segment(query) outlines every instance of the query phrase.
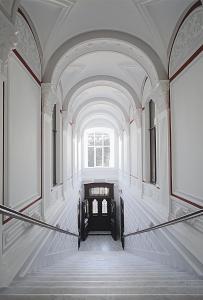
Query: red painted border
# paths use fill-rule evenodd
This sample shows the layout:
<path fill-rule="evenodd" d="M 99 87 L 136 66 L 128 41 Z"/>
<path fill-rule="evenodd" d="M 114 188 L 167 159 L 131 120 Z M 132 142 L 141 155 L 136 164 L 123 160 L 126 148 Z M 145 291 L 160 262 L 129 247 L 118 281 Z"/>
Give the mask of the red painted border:
<path fill-rule="evenodd" d="M 195 207 L 199 209 L 203 209 L 203 206 L 196 203 L 188 199 L 186 199 L 180 196 L 175 194 L 173 191 L 173 178 L 172 153 L 172 125 L 171 106 L 171 101 L 170 88 L 169 91 L 169 148 L 170 154 L 169 152 L 170 164 L 170 195 L 182 201 Z M 203 50 L 203 44 L 183 65 L 178 69 L 176 73 L 172 75 L 169 79 L 170 83 L 198 56 Z M 171 55 L 174 43 L 180 28 L 185 20 L 190 14 L 190 13 L 198 7 L 202 5 L 201 1 L 197 1 L 190 9 L 185 16 L 179 26 L 173 41 L 169 57 L 168 74 L 169 77 L 169 68 Z"/>
<path fill-rule="evenodd" d="M 169 76 L 169 71 L 170 71 L 169 69 L 171 57 L 172 51 L 176 38 L 181 27 L 184 22 L 189 15 L 197 8 L 201 6 L 202 6 L 202 4 L 200 0 L 198 0 L 187 12 L 181 22 L 180 25 L 179 25 L 173 40 L 170 51 L 169 56 L 168 72 L 168 78 Z M 173 74 L 172 77 L 174 76 Z"/>
<path fill-rule="evenodd" d="M 43 137 L 42 118 L 42 98 L 41 100 L 41 193 L 40 197 L 34 200 L 26 206 L 19 210 L 19 212 L 23 212 L 24 211 L 42 199 L 42 183 L 43 177 L 42 179 L 43 173 L 43 168 L 42 164 L 43 154 Z M 16 49 L 13 49 L 13 52 L 16 56 L 21 62 L 34 79 L 38 84 L 40 86 L 41 86 L 41 82 L 35 74 L 30 67 L 23 58 L 20 54 Z M 34 37 L 34 35 L 31 27 L 30 26 L 28 21 L 20 9 L 18 11 L 26 21 Z M 6 111 L 4 110 L 5 92 L 5 84 L 3 81 L 3 111 Z M 8 217 L 10 218 L 3 219 L 3 224 L 5 224 L 9 222 L 12 218 Z M 5 159 L 5 153 L 3 153 L 3 175 L 4 173 L 5 167 L 4 163 Z M 4 194 L 5 196 L 4 189 L 4 181 L 3 184 L 3 205 L 4 203 Z M 5 131 L 3 126 L 3 141 L 5 140 L 4 133 L 5 135 Z M 3 142 L 3 148 L 5 152 L 4 146 L 4 144 Z M 4 117 L 4 112 L 3 115 Z"/>
<path fill-rule="evenodd" d="M 172 78 L 169 78 L 169 80 L 170 82 L 174 80 L 189 64 L 203 51 L 203 45 L 194 53 L 193 54 L 181 67 L 177 70 L 175 74 L 170 77 Z"/>
<path fill-rule="evenodd" d="M 13 49 L 13 52 L 16 56 L 21 62 L 28 71 L 39 85 L 41 86 L 41 82 L 29 66 L 23 58 L 16 49 Z"/>

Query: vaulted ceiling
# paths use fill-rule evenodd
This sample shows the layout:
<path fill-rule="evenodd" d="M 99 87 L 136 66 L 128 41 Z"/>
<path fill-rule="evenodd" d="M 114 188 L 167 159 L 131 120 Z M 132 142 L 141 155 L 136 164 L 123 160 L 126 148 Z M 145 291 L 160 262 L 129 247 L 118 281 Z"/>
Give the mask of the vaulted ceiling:
<path fill-rule="evenodd" d="M 101 29 L 115 30 L 129 33 L 138 37 L 150 45 L 159 55 L 165 67 L 167 63 L 167 51 L 173 31 L 180 17 L 186 8 L 194 2 L 193 0 L 101 0 L 26 0 L 22 0 L 21 3 L 30 16 L 37 30 L 44 52 L 45 61 L 47 62 L 50 57 L 56 49 L 68 39 L 83 32 Z"/>

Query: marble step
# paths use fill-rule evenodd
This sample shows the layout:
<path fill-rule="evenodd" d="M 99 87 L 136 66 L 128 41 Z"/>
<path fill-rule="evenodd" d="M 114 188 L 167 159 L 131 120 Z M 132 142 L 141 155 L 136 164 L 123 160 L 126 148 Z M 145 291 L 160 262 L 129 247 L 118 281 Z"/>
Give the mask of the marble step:
<path fill-rule="evenodd" d="M 89 281 L 85 280 L 81 281 L 29 281 L 30 280 L 18 281 L 17 280 L 13 282 L 11 286 L 13 287 L 17 286 L 22 287 L 54 287 L 52 286 L 61 287 L 96 287 L 106 286 L 115 287 L 138 287 L 149 286 L 153 287 L 156 286 L 160 287 L 171 286 L 185 286 L 189 287 L 193 286 L 203 286 L 203 281 L 201 280 L 169 280 L 171 281 L 163 280 L 158 281 L 156 280 L 150 280 L 128 281 L 102 281 L 97 280 L 97 281 L 93 280 Z"/>
<path fill-rule="evenodd" d="M 102 295 L 98 294 L 92 295 L 93 294 L 79 295 L 73 295 L 67 294 L 61 295 L 57 294 L 49 295 L 34 295 L 30 294 L 22 295 L 24 294 L 20 294 L 18 295 L 0 295 L 0 300 L 54 300 L 201 300 L 203 299 L 202 295 L 195 294 L 197 295 L 192 294 L 184 295 L 186 294 L 173 295 L 169 294 L 161 295 L 155 295 L 147 294 L 143 295 L 139 294 L 125 295 Z"/>
<path fill-rule="evenodd" d="M 151 271 L 143 272 L 138 272 L 134 271 L 130 272 L 126 272 L 122 273 L 117 271 L 113 272 L 109 270 L 109 273 L 108 271 L 104 272 L 100 271 L 96 272 L 76 272 L 73 270 L 74 271 L 64 272 L 48 272 L 44 271 L 40 272 L 32 273 L 29 275 L 42 276 L 87 276 L 122 276 L 127 274 L 129 276 L 136 276 L 140 277 L 141 276 L 145 277 L 153 276 L 162 277 L 162 276 L 166 277 L 170 277 L 177 276 L 175 277 L 183 276 L 190 277 L 189 274 L 185 274 L 184 272 L 178 272 L 180 273 L 174 272 L 155 272 Z"/>
<path fill-rule="evenodd" d="M 133 294 L 159 294 L 157 295 L 172 294 L 202 294 L 203 298 L 203 285 L 199 286 L 194 286 L 196 287 L 190 286 L 191 287 L 185 286 L 184 287 L 178 286 L 153 286 L 131 287 L 105 287 L 107 286 L 99 287 L 59 287 L 36 287 L 38 286 L 32 287 L 10 287 L 6 289 L 1 289 L 1 295 L 6 294 L 51 294 L 49 295 L 58 294 L 78 294 L 82 295 L 89 294 L 98 294 L 109 295 L 116 294 L 120 295 Z"/>
<path fill-rule="evenodd" d="M 28 275 L 27 278 L 26 278 L 22 280 L 51 281 L 65 281 L 72 280 L 70 281 L 76 280 L 74 281 L 89 280 L 97 280 L 101 281 L 103 280 L 107 281 L 113 280 L 111 281 L 123 280 L 121 281 L 134 280 L 158 280 L 156 281 L 163 280 L 188 280 L 195 279 L 195 277 L 192 277 L 186 274 L 182 275 L 161 276 L 157 275 L 148 275 L 142 276 L 138 274 L 136 275 L 127 275 L 129 274 L 123 275 L 118 275 L 120 274 L 112 275 L 85 275 L 87 276 L 81 275 L 70 275 L 66 276 L 58 275 L 48 275 L 46 274 L 42 275 L 36 274 L 34 275 Z"/>

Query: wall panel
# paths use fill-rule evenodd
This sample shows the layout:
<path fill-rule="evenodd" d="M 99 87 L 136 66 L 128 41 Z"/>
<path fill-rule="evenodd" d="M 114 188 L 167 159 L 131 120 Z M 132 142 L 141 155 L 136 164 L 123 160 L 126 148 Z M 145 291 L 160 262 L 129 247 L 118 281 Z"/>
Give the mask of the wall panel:
<path fill-rule="evenodd" d="M 20 208 L 37 199 L 41 197 L 41 90 L 40 86 L 16 56 L 12 54 L 9 59 L 8 66 L 8 82 L 7 113 L 7 141 L 6 145 L 7 149 L 7 156 L 6 160 L 7 164 L 7 171 L 5 197 L 5 204 L 15 208 Z"/>
<path fill-rule="evenodd" d="M 203 187 L 202 183 L 203 173 L 203 139 L 202 135 L 203 123 L 203 84 L 202 80 L 203 62 L 203 54 L 201 53 L 174 79 L 171 81 L 170 88 L 171 121 L 171 134 L 172 178 L 172 194 L 195 202 L 199 202 L 203 201 Z"/>

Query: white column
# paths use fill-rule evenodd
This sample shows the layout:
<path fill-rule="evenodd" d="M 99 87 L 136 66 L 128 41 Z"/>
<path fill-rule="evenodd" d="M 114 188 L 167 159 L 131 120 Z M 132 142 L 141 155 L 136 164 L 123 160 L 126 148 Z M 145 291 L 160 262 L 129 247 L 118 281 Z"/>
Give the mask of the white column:
<path fill-rule="evenodd" d="M 137 149 L 138 153 L 137 158 L 138 159 L 137 164 L 138 172 L 137 172 L 139 183 L 139 195 L 141 198 L 142 194 L 142 178 L 143 168 L 142 159 L 143 154 L 142 147 L 142 127 L 141 129 L 142 121 L 142 109 L 141 107 L 136 109 L 134 118 L 136 123 L 137 129 Z"/>
<path fill-rule="evenodd" d="M 52 177 L 52 115 L 54 106 L 57 102 L 56 86 L 55 84 L 47 83 L 43 83 L 42 86 L 42 92 L 43 114 L 43 203 L 42 212 L 44 217 L 46 217 L 48 213 L 48 209 L 50 208 L 51 204 Z"/>
<path fill-rule="evenodd" d="M 155 101 L 157 110 L 156 112 L 157 132 L 157 163 L 158 161 L 157 170 L 157 184 L 160 188 L 160 204 L 164 207 L 166 215 L 168 214 L 170 205 L 169 200 L 170 202 L 169 195 L 169 80 L 164 80 L 159 82 L 153 91 L 152 95 L 152 99 Z"/>

